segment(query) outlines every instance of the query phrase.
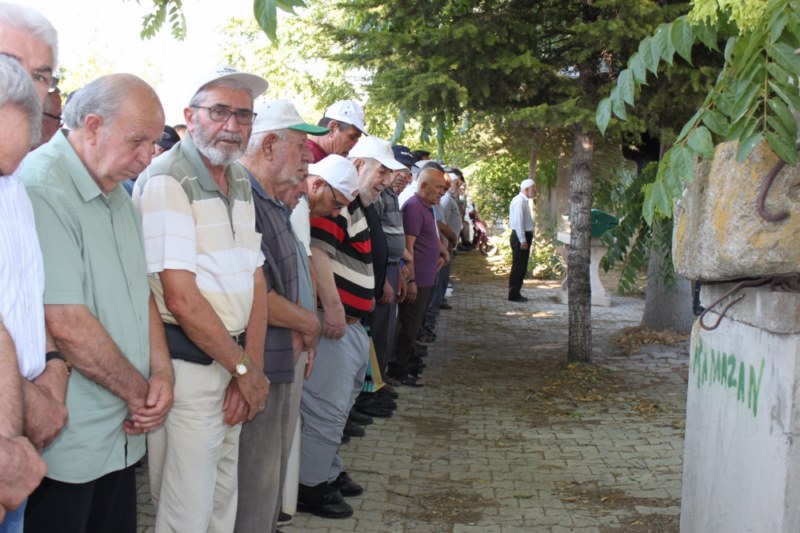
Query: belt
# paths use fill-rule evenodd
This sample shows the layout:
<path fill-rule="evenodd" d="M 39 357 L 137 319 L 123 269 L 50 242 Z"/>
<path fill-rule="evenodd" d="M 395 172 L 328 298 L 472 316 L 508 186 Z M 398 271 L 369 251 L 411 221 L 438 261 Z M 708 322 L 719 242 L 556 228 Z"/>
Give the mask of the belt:
<path fill-rule="evenodd" d="M 214 360 L 206 354 L 188 337 L 180 326 L 166 323 L 164 325 L 169 350 L 172 358 L 186 361 L 197 364 L 206 365 L 210 365 Z M 244 331 L 243 333 L 230 337 L 239 345 L 243 347 L 246 335 Z"/>
<path fill-rule="evenodd" d="M 399 265 L 400 261 L 399 259 L 388 259 L 387 264 L 389 266 L 395 266 Z"/>

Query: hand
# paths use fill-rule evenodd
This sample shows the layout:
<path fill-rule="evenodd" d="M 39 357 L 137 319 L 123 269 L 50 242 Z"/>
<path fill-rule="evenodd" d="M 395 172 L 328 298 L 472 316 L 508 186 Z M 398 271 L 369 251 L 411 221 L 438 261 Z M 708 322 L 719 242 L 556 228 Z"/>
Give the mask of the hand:
<path fill-rule="evenodd" d="M 406 278 L 402 271 L 398 277 L 397 300 L 398 304 L 403 303 L 405 300 L 407 293 L 407 287 Z"/>
<path fill-rule="evenodd" d="M 234 378 L 237 383 L 239 392 L 241 393 L 248 406 L 248 411 L 247 420 L 252 420 L 260 412 L 264 410 L 269 392 L 269 381 L 261 370 L 251 365 L 245 375 Z"/>
<path fill-rule="evenodd" d="M 418 290 L 417 286 L 415 282 L 409 282 L 407 285 L 407 293 L 404 302 L 409 303 L 413 303 L 416 299 Z"/>
<path fill-rule="evenodd" d="M 443 256 L 439 256 L 437 260 L 436 267 L 437 271 L 447 264 L 447 262 L 444 258 Z"/>
<path fill-rule="evenodd" d="M 224 421 L 227 425 L 232 426 L 244 422 L 247 418 L 249 411 L 249 407 L 243 396 L 239 390 L 237 379 L 232 379 L 227 388 L 225 394 L 222 408 L 224 413 Z"/>
<path fill-rule="evenodd" d="M 520 249 L 526 250 L 529 249 L 530 245 L 527 241 L 525 242 L 521 242 L 520 245 Z"/>
<path fill-rule="evenodd" d="M 19 436 L 12 438 L 0 437 L 0 472 L 4 472 L 0 479 L 0 510 L 16 510 L 28 496 L 40 483 L 47 471 L 46 465 L 30 441 L 26 437 Z"/>
<path fill-rule="evenodd" d="M 145 406 L 137 411 L 130 420 L 126 420 L 123 429 L 129 434 L 148 433 L 162 426 L 173 404 L 173 389 L 174 385 L 172 376 L 164 373 L 157 373 L 150 376 L 148 394 L 146 399 Z"/>
<path fill-rule="evenodd" d="M 390 284 L 387 279 L 384 283 L 384 288 L 382 296 L 378 302 L 378 303 L 383 305 L 387 305 L 391 304 L 392 300 L 394 297 L 394 292 Z"/>
<path fill-rule="evenodd" d="M 345 332 L 346 326 L 345 315 L 343 306 L 339 305 L 331 309 L 325 309 L 323 315 L 322 334 L 327 338 L 338 339 L 343 337 Z"/>
<path fill-rule="evenodd" d="M 37 450 L 41 450 L 48 446 L 60 433 L 67 421 L 68 417 L 67 409 L 63 402 L 54 397 L 44 380 L 40 382 L 31 382 L 23 379 L 24 413 L 24 433 Z"/>
<path fill-rule="evenodd" d="M 309 379 L 313 369 L 314 360 L 315 352 L 309 351 L 307 354 L 307 359 L 305 367 L 304 375 L 304 379 Z"/>

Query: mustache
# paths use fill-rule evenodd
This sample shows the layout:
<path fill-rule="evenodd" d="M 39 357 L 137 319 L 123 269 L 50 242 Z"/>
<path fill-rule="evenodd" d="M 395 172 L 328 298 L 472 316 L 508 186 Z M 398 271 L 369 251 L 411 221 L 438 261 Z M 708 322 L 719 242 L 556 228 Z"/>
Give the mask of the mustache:
<path fill-rule="evenodd" d="M 227 141 L 232 141 L 241 144 L 243 140 L 242 135 L 239 133 L 221 132 L 215 136 L 214 142 Z"/>

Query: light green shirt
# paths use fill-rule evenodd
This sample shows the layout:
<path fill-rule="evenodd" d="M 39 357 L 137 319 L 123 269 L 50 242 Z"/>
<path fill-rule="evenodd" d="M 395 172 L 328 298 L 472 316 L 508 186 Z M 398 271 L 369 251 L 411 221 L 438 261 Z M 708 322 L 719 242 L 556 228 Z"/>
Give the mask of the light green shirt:
<path fill-rule="evenodd" d="M 123 353 L 145 378 L 149 378 L 149 287 L 147 279 L 139 215 L 123 187 L 119 186 L 106 196 L 91 177 L 63 134 L 59 131 L 50 142 L 33 152 L 25 159 L 21 174 L 32 203 L 45 266 L 45 304 L 83 304 L 97 318 Z M 128 413 L 126 402 L 74 370 L 69 379 L 67 391 L 68 425 L 43 455 L 48 467 L 47 477 L 63 482 L 84 483 L 130 466 L 142 458 L 145 452 L 145 436 L 128 436 L 121 430 Z"/>

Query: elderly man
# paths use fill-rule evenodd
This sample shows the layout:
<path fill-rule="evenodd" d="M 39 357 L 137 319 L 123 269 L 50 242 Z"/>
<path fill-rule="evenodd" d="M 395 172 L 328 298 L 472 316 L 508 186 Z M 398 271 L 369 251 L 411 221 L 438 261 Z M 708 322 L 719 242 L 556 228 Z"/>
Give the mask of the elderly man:
<path fill-rule="evenodd" d="M 322 135 L 329 131 L 325 128 L 305 123 L 289 100 L 276 100 L 259 105 L 248 147 L 239 163 L 248 171 L 256 210 L 256 229 L 262 234 L 261 249 L 266 258 L 264 273 L 267 285 L 268 325 L 264 354 L 264 371 L 270 383 L 270 393 L 264 413 L 242 426 L 239 456 L 239 497 L 235 532 L 276 531 L 280 505 L 280 496 L 300 402 L 291 410 L 295 367 L 301 352 L 307 352 L 312 360 L 320 329 L 319 321 L 314 311 L 305 308 L 299 300 L 300 273 L 298 267 L 298 247 L 289 222 L 289 211 L 280 199 L 299 184 L 306 170 L 303 160 L 308 135 Z"/>
<path fill-rule="evenodd" d="M 328 129 L 328 133 L 314 140 L 308 139 L 307 144 L 313 155 L 312 162 L 317 163 L 327 156 L 333 154 L 347 157 L 349 152 L 356 144 L 362 135 L 367 135 L 364 124 L 364 111 L 358 103 L 352 100 L 343 100 L 336 102 L 326 109 L 323 117 L 318 124 Z"/>
<path fill-rule="evenodd" d="M 394 159 L 389 143 L 374 137 L 365 137 L 350 151 L 350 157 L 358 171 L 358 197 L 335 217 L 320 217 L 311 219 L 312 262 L 318 278 L 319 299 L 322 307 L 322 337 L 318 344 L 314 370 L 304 386 L 301 403 L 304 424 L 302 432 L 300 482 L 298 509 L 325 517 L 340 518 L 352 515 L 353 510 L 343 499 L 343 495 L 359 495 L 363 489 L 352 481 L 342 469 L 342 462 L 337 453 L 348 414 L 361 388 L 369 359 L 369 339 L 361 322 L 374 307 L 374 285 L 370 232 L 364 208 L 374 202 L 389 182 L 392 170 L 406 168 Z"/>
<path fill-rule="evenodd" d="M 45 344 L 44 317 L 42 299 L 43 277 L 42 262 L 30 201 L 17 175 L 11 175 L 39 136 L 41 104 L 30 77 L 15 59 L 0 56 L 0 120 L 9 131 L 0 144 L 0 210 L 3 214 L 3 222 L 0 226 L 0 307 L 0 403 L 3 407 L 0 413 L 0 532 L 21 532 L 26 498 L 40 482 L 46 471 L 46 466 L 29 439 L 37 441 L 37 436 L 29 430 L 27 438 L 23 433 L 25 419 L 23 385 L 36 395 L 31 398 L 44 400 L 45 407 L 52 403 L 60 416 L 59 424 L 47 430 L 54 436 L 63 425 L 66 410 L 63 404 L 66 380 L 63 362 L 53 361 L 48 372 L 41 372 L 46 366 L 44 354 Z M 37 369 L 41 376 L 32 383 L 27 377 L 35 377 Z M 53 438 L 46 433 L 38 438 Z M 27 408 L 34 407 L 30 400 Z"/>
<path fill-rule="evenodd" d="M 399 306 L 399 321 L 400 327 L 397 345 L 387 373 L 388 378 L 399 384 L 410 386 L 420 386 L 424 384 L 415 371 L 410 371 L 409 363 L 413 350 L 413 343 L 417 336 L 429 302 L 438 271 L 449 259 L 446 250 L 442 250 L 432 209 L 432 205 L 438 205 L 447 188 L 444 173 L 441 167 L 435 163 L 430 163 L 418 175 L 418 189 L 414 196 L 410 198 L 402 208 L 406 247 L 412 257 L 407 263 L 409 275 L 407 282 L 407 294 L 405 300 Z"/>
<path fill-rule="evenodd" d="M 147 283 L 139 216 L 120 183 L 144 169 L 150 163 L 153 143 L 159 140 L 165 114 L 152 87 L 133 75 L 121 74 L 98 78 L 76 93 L 64 110 L 70 136 L 60 133 L 26 159 L 21 173 L 33 205 L 45 267 L 45 319 L 60 354 L 72 367 L 66 402 L 71 417 L 62 435 L 44 452 L 49 474 L 28 501 L 25 531 L 83 531 L 90 529 L 136 532 L 136 494 L 134 465 L 145 454 L 145 435 L 162 424 L 172 403 L 173 374 L 157 309 Z"/>
<path fill-rule="evenodd" d="M 263 78 L 221 66 L 200 82 L 184 113 L 189 134 L 169 151 L 159 156 L 136 181 L 132 198 L 141 211 L 149 277 L 165 327 L 176 378 L 175 405 L 163 428 L 148 437 L 151 492 L 157 510 L 156 531 L 231 531 L 236 521 L 240 423 L 264 410 L 269 384 L 263 372 L 263 351 L 267 317 L 265 282 L 262 270 L 261 236 L 255 229 L 255 213 L 248 174 L 235 162 L 245 151 L 254 119 L 253 102 L 269 86 Z"/>
<path fill-rule="evenodd" d="M 509 222 L 511 229 L 510 241 L 512 250 L 512 266 L 509 277 L 509 285 L 508 300 L 515 302 L 528 302 L 527 298 L 520 293 L 527 270 L 533 236 L 534 225 L 530 211 L 529 200 L 534 196 L 535 184 L 532 179 L 525 179 L 520 184 L 520 193 L 513 198 L 510 204 L 509 215 Z"/>

